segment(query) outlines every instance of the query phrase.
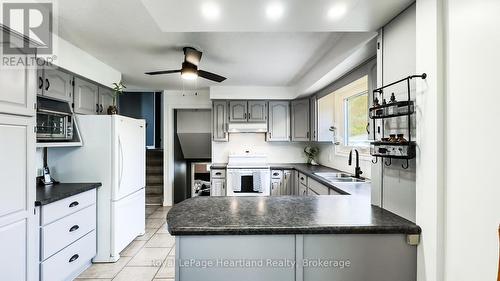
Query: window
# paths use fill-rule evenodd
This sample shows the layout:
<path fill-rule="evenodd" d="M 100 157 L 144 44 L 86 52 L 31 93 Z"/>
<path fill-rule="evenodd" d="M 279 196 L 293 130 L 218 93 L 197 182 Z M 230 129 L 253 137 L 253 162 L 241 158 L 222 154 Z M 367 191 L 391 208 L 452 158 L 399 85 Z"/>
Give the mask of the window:
<path fill-rule="evenodd" d="M 335 122 L 337 130 L 337 140 L 340 144 L 335 148 L 336 154 L 346 154 L 353 148 L 357 148 L 361 154 L 369 155 L 369 135 L 367 131 L 367 126 L 369 121 L 368 114 L 369 95 L 368 94 L 368 76 L 366 75 L 358 79 L 333 92 L 335 99 Z"/>
<path fill-rule="evenodd" d="M 345 144 L 348 146 L 353 146 L 360 147 L 369 146 L 368 133 L 366 129 L 368 122 L 368 91 L 363 91 L 365 92 L 358 93 L 348 97 L 344 98 L 344 129 L 345 127 L 344 134 Z"/>

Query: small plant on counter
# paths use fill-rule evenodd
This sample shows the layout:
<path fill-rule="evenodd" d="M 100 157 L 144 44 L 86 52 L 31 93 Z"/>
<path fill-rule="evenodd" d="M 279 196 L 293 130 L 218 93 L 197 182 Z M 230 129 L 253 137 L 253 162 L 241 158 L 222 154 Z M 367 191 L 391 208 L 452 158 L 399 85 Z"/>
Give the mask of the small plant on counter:
<path fill-rule="evenodd" d="M 306 155 L 307 159 L 307 163 L 313 165 L 317 165 L 319 164 L 315 161 L 315 157 L 319 154 L 319 148 L 317 147 L 311 146 L 307 146 L 304 148 L 304 152 Z"/>
<path fill-rule="evenodd" d="M 112 96 L 113 100 L 113 105 L 108 107 L 107 112 L 109 115 L 118 114 L 118 111 L 116 103 L 118 96 L 122 95 L 125 88 L 127 87 L 121 82 L 123 81 L 121 81 L 117 83 L 113 83 L 113 92 Z"/>

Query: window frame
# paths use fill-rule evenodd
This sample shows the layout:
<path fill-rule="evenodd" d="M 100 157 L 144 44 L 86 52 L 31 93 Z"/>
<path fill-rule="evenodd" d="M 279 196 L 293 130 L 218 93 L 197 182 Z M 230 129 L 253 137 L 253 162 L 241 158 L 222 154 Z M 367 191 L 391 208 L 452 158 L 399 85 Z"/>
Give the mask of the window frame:
<path fill-rule="evenodd" d="M 335 155 L 346 157 L 352 149 L 357 149 L 361 159 L 366 160 L 371 159 L 370 150 L 370 146 L 354 146 L 346 144 L 347 124 L 348 121 L 346 117 L 346 105 L 345 100 L 358 95 L 367 94 L 368 100 L 366 111 L 368 115 L 368 111 L 370 102 L 370 76 L 367 74 L 330 93 L 335 95 L 335 122 L 337 129 L 337 137 L 340 144 L 335 146 Z M 370 139 L 370 134 L 368 134 L 368 142 Z M 367 118 L 367 125 L 369 124 L 369 120 Z M 356 90 L 357 88 L 361 88 L 361 90 Z M 364 83 L 360 87 L 360 83 Z M 363 86 L 366 85 L 366 88 Z"/>
<path fill-rule="evenodd" d="M 349 101 L 352 99 L 362 96 L 366 95 L 367 101 L 366 117 L 367 127 L 369 122 L 368 113 L 369 101 L 368 88 L 367 90 L 354 94 L 347 96 L 344 97 L 343 102 L 344 106 L 343 119 L 344 124 L 343 137 L 347 147 L 362 148 L 370 147 L 369 131 L 368 133 L 367 131 L 367 136 L 366 145 L 349 145 L 349 113 L 350 115 L 349 108 Z"/>

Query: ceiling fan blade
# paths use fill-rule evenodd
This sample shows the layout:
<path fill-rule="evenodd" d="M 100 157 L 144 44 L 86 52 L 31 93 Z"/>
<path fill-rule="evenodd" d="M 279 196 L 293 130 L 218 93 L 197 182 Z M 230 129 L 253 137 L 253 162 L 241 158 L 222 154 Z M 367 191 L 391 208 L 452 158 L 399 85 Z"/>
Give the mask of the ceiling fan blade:
<path fill-rule="evenodd" d="M 202 52 L 199 51 L 191 47 L 185 47 L 183 49 L 185 57 L 185 61 L 186 61 L 194 65 L 198 66 L 200 62 L 202 56 Z"/>
<path fill-rule="evenodd" d="M 147 72 L 144 74 L 151 75 L 158 75 L 163 74 L 178 73 L 182 71 L 180 70 L 165 70 L 163 71 L 157 71 L 151 72 Z"/>
<path fill-rule="evenodd" d="M 201 70 L 198 70 L 198 76 L 203 78 L 217 82 L 219 82 L 219 83 L 225 80 L 226 80 L 226 78 L 222 76 L 209 72 Z"/>

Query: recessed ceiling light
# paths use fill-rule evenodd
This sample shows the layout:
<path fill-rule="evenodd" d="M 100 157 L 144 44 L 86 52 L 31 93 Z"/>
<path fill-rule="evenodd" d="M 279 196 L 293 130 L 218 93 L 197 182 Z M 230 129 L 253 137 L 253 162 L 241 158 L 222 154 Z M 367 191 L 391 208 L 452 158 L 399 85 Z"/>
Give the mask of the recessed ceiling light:
<path fill-rule="evenodd" d="M 266 15 L 269 19 L 274 21 L 278 20 L 283 16 L 284 12 L 284 7 L 282 3 L 278 2 L 273 2 L 268 5 L 266 9 Z"/>
<path fill-rule="evenodd" d="M 342 17 L 346 14 L 347 10 L 347 5 L 344 3 L 338 3 L 331 7 L 328 11 L 328 18 L 334 20 L 338 19 Z"/>
<path fill-rule="evenodd" d="M 216 3 L 212 2 L 206 2 L 202 4 L 201 9 L 202 14 L 206 19 L 211 20 L 216 20 L 219 18 L 220 14 L 220 9 L 218 5 Z"/>

